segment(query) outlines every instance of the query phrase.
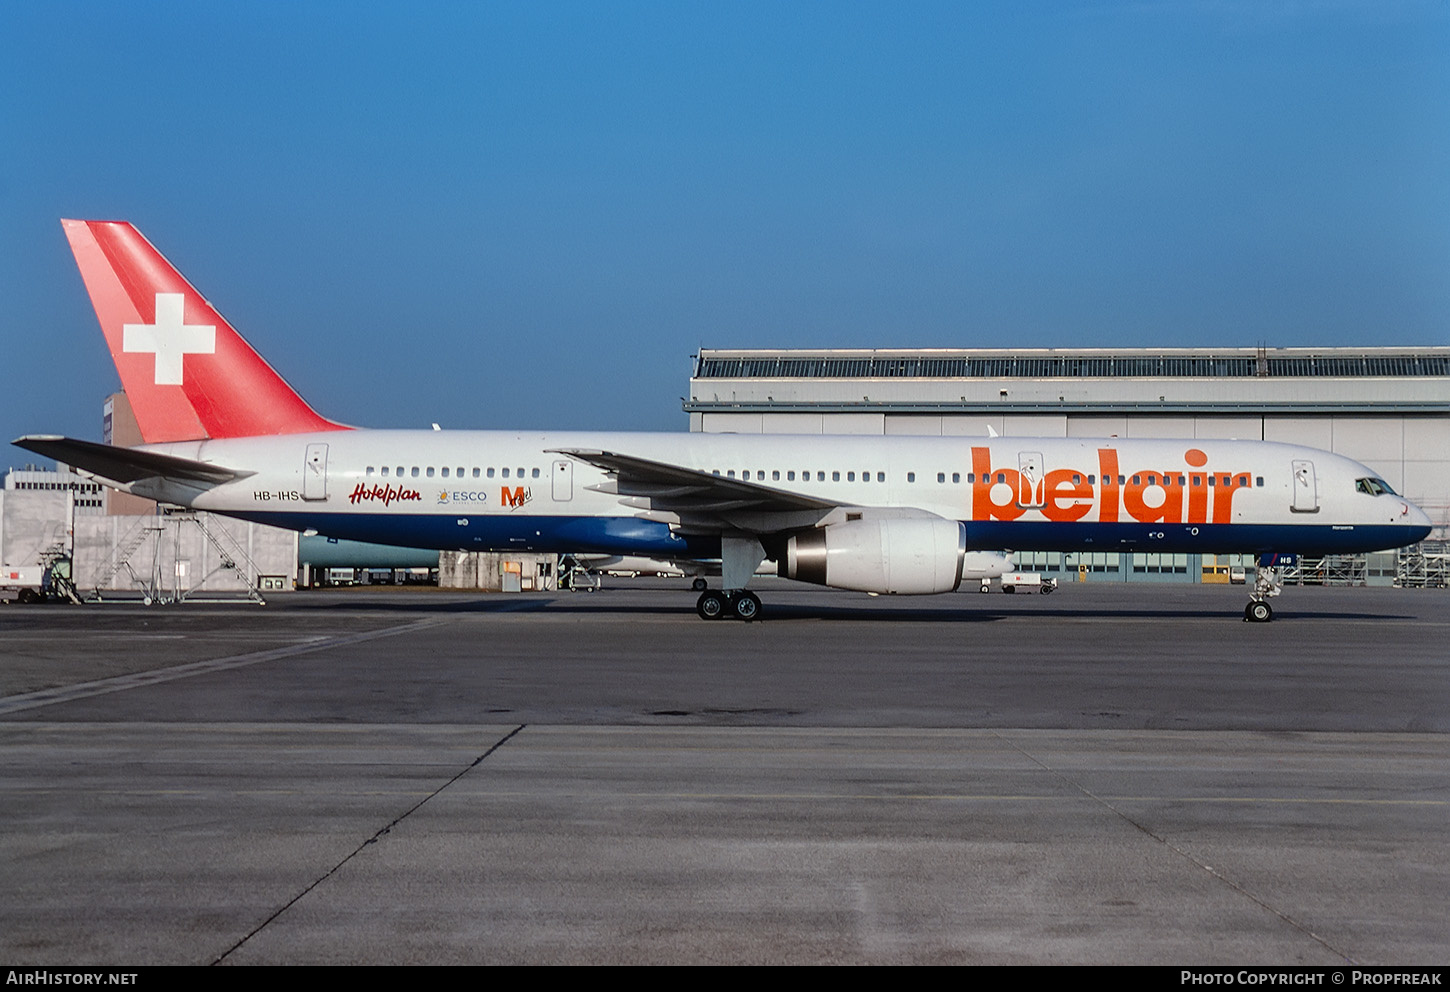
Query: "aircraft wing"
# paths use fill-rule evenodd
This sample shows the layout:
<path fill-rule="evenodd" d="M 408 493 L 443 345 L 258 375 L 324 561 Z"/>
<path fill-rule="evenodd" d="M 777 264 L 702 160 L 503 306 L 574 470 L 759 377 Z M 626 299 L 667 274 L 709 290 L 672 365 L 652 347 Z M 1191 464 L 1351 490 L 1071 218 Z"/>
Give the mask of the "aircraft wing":
<path fill-rule="evenodd" d="M 249 471 L 235 470 L 212 464 L 168 455 L 68 438 L 57 435 L 27 435 L 15 440 L 12 444 L 66 464 L 123 488 L 144 480 L 162 480 L 193 488 L 206 489 L 255 474 Z"/>
<path fill-rule="evenodd" d="M 610 477 L 606 482 L 589 487 L 596 491 L 617 494 L 623 504 L 637 510 L 642 517 L 664 520 L 680 533 L 718 533 L 728 530 L 765 533 L 813 525 L 842 504 L 751 482 L 611 451 L 595 449 L 552 449 L 556 452 L 604 470 Z"/>

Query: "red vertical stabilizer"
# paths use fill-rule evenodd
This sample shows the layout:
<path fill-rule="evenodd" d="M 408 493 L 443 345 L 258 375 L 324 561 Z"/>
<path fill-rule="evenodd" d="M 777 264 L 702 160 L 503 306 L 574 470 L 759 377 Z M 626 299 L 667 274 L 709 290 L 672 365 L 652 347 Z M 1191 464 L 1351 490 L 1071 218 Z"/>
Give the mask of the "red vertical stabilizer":
<path fill-rule="evenodd" d="M 314 432 L 349 429 L 319 416 L 130 223 L 66 220 L 62 223 L 144 440 L 148 443 Z"/>

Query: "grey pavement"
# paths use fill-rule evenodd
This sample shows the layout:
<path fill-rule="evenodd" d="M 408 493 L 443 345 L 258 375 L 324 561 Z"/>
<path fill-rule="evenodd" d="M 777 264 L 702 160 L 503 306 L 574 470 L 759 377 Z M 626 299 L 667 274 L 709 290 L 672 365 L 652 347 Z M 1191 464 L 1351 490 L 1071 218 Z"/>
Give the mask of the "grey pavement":
<path fill-rule="evenodd" d="M 1071 585 L 1053 596 L 875 599 L 764 582 L 765 622 L 700 622 L 679 584 L 641 582 L 589 595 L 492 596 L 362 591 L 277 597 L 272 606 L 0 608 L 1 960 L 17 964 L 290 963 L 906 963 L 1445 964 L 1450 903 L 1450 700 L 1444 592 L 1291 588 L 1270 626 L 1241 623 L 1242 589 Z"/>

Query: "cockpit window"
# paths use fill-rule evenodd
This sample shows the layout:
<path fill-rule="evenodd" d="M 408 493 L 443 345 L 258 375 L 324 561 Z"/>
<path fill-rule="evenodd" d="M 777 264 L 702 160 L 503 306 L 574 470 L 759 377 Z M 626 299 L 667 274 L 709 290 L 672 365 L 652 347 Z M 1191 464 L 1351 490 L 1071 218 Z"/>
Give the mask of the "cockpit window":
<path fill-rule="evenodd" d="M 1384 494 L 1396 495 L 1390 486 L 1382 480 L 1377 478 L 1361 478 L 1356 481 L 1356 491 L 1373 496 Z"/>

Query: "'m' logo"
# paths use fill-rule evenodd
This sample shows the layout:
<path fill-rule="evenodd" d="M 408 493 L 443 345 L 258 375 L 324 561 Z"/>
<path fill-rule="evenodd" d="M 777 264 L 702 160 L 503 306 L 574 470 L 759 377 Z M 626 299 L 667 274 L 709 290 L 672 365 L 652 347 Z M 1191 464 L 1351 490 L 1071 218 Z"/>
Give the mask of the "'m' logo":
<path fill-rule="evenodd" d="M 532 493 L 531 488 L 515 487 L 512 491 L 507 487 L 501 487 L 501 503 L 505 506 L 512 508 L 521 507 L 532 500 Z"/>
<path fill-rule="evenodd" d="M 215 325 L 186 325 L 183 321 L 184 293 L 156 293 L 155 298 L 155 323 L 151 325 L 123 325 L 123 351 L 129 353 L 153 353 L 155 357 L 154 381 L 156 385 L 181 385 L 183 381 L 183 356 L 187 354 L 215 354 Z"/>

